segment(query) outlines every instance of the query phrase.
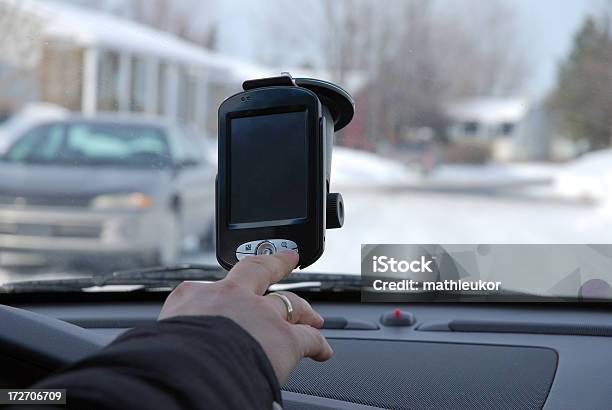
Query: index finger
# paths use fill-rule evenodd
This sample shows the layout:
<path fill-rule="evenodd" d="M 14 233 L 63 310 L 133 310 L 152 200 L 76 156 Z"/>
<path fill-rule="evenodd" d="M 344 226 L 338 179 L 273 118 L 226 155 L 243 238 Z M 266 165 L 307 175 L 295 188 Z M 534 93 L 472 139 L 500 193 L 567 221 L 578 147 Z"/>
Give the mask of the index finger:
<path fill-rule="evenodd" d="M 290 250 L 282 250 L 273 255 L 264 255 L 250 256 L 238 262 L 228 273 L 226 277 L 247 288 L 259 295 L 263 295 L 269 286 L 279 281 L 289 274 L 297 265 L 299 258 L 297 252 Z"/>

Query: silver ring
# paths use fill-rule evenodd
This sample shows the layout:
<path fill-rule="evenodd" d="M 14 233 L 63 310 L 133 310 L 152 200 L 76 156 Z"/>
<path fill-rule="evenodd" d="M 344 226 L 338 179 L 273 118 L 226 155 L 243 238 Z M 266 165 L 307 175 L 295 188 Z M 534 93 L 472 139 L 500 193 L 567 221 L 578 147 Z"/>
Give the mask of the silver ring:
<path fill-rule="evenodd" d="M 291 322 L 292 321 L 293 313 L 293 307 L 291 302 L 289 298 L 285 295 L 281 293 L 277 292 L 273 292 L 268 295 L 273 295 L 279 297 L 283 302 L 286 308 L 287 314 L 287 318 L 286 316 L 287 321 Z"/>

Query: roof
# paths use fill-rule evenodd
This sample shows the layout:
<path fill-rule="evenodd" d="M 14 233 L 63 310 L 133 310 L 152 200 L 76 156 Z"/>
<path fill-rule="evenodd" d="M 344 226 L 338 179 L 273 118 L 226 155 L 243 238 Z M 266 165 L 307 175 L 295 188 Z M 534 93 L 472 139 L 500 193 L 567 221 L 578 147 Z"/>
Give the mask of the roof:
<path fill-rule="evenodd" d="M 524 117 L 528 108 L 528 100 L 521 98 L 478 97 L 474 97 L 449 104 L 446 110 L 447 115 L 452 119 L 460 121 L 474 121 L 482 123 L 510 122 L 514 122 L 518 121 Z"/>
<path fill-rule="evenodd" d="M 271 71 L 267 68 L 222 55 L 181 39 L 171 34 L 122 18 L 101 11 L 50 0 L 43 1 L 37 0 L 0 0 L 0 2 L 16 7 L 23 11 L 32 13 L 43 20 L 41 24 L 42 34 L 45 38 L 76 44 L 83 47 L 108 48 L 114 50 L 155 57 L 197 66 L 205 66 L 209 68 L 217 68 L 225 72 L 230 71 L 240 78 L 265 75 Z"/>
<path fill-rule="evenodd" d="M 217 74 L 216 79 L 241 83 L 247 79 L 277 76 L 282 71 L 289 71 L 295 77 L 312 77 L 330 81 L 334 79 L 332 73 L 324 70 L 310 70 L 292 67 L 288 69 L 271 68 L 203 48 L 166 32 L 102 11 L 55 0 L 0 0 L 0 2 L 40 18 L 40 28 L 45 41 L 52 40 L 84 47 L 98 48 L 143 55 L 183 63 L 187 65 L 204 67 Z M 342 86 L 352 93 L 356 94 L 367 84 L 367 77 L 363 72 L 353 71 L 347 74 Z"/>

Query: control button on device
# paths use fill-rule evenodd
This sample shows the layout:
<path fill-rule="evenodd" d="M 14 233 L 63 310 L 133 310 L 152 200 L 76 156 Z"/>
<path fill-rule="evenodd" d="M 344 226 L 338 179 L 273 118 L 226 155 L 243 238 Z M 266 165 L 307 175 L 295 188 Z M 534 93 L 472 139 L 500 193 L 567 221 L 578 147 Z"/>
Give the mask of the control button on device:
<path fill-rule="evenodd" d="M 252 256 L 255 254 L 251 253 L 238 253 L 237 251 L 236 256 L 237 260 L 241 260 L 248 256 Z"/>
<path fill-rule="evenodd" d="M 342 228 L 344 221 L 344 210 L 343 199 L 340 193 L 328 193 L 327 196 L 326 223 L 326 228 L 329 229 Z"/>
<path fill-rule="evenodd" d="M 270 255 L 276 253 L 276 247 L 272 242 L 268 241 L 263 241 L 257 246 L 255 254 L 260 255 Z"/>
<path fill-rule="evenodd" d="M 296 243 L 290 240 L 284 239 L 271 239 L 270 242 L 273 243 L 277 250 L 278 249 L 291 249 L 297 252 L 298 252 L 298 247 Z"/>
<path fill-rule="evenodd" d="M 255 249 L 257 245 L 260 241 L 252 241 L 250 242 L 244 243 L 239 246 L 236 250 L 237 253 L 242 253 L 253 254 L 255 253 Z"/>
<path fill-rule="evenodd" d="M 255 251 L 257 246 L 261 241 L 261 240 L 257 241 L 253 241 L 244 243 L 238 246 L 235 253 L 236 257 L 239 261 L 243 259 L 247 256 L 255 255 Z"/>

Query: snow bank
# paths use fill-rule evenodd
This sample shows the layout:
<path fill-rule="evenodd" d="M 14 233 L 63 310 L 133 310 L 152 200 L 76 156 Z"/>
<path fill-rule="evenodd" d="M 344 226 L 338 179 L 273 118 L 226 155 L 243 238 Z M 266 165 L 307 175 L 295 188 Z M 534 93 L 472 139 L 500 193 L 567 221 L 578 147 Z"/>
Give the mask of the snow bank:
<path fill-rule="evenodd" d="M 498 164 L 493 163 L 482 165 L 460 164 L 447 164 L 434 169 L 427 179 L 429 183 L 465 184 L 514 182 L 551 179 L 555 178 L 560 168 L 558 164 L 535 163 L 520 163 Z"/>
<path fill-rule="evenodd" d="M 331 177 L 333 190 L 337 191 L 343 188 L 370 188 L 384 186 L 392 186 L 413 183 L 418 180 L 418 176 L 402 164 L 394 160 L 388 159 L 376 154 L 343 147 L 334 147 L 332 161 L 332 168 Z"/>
<path fill-rule="evenodd" d="M 558 194 L 562 196 L 575 198 L 587 201 L 606 202 L 612 199 L 612 149 L 607 149 L 590 153 L 570 163 L 563 169 L 559 173 L 555 184 L 555 188 Z"/>

